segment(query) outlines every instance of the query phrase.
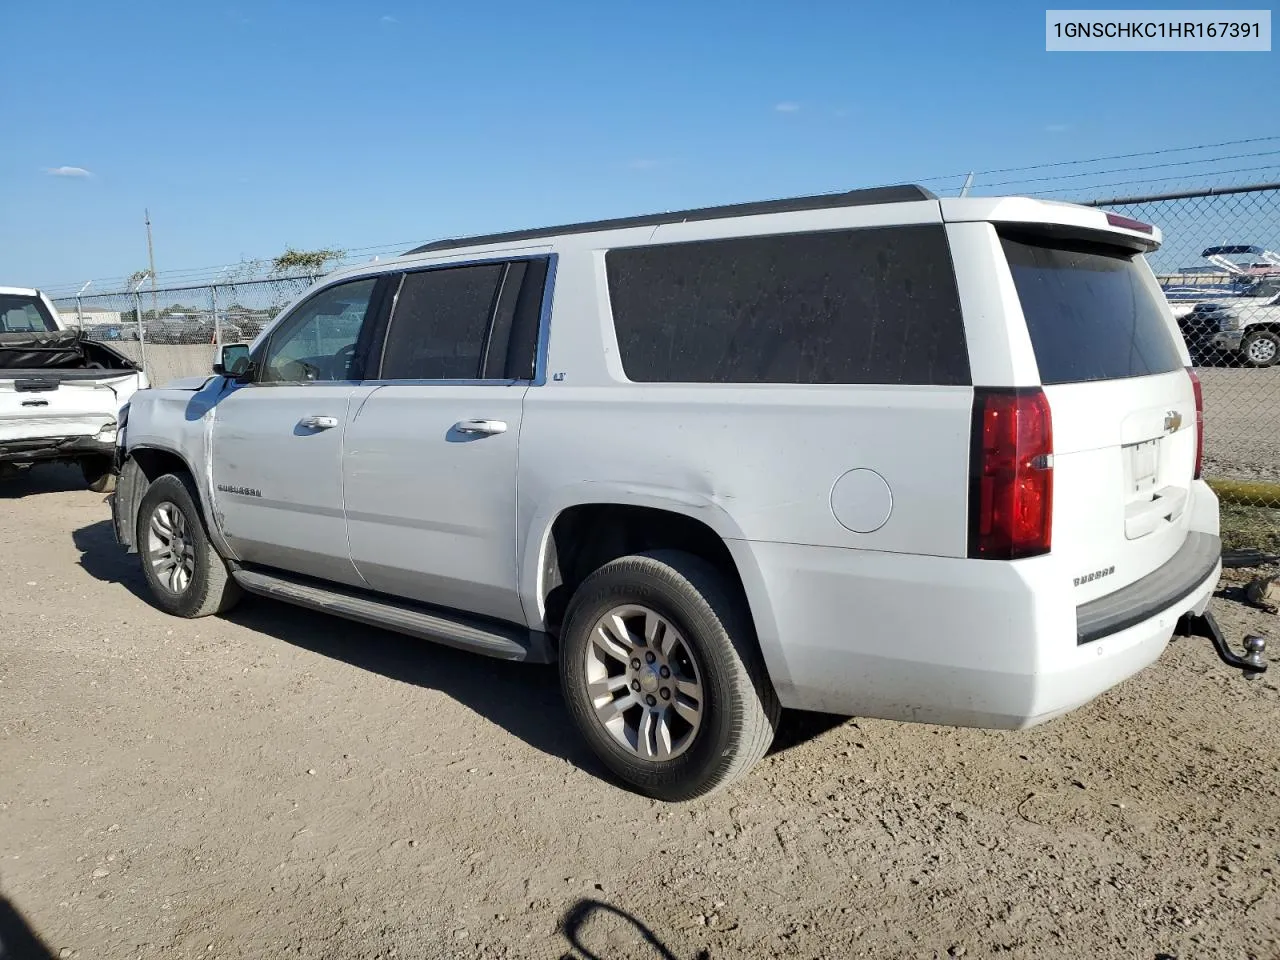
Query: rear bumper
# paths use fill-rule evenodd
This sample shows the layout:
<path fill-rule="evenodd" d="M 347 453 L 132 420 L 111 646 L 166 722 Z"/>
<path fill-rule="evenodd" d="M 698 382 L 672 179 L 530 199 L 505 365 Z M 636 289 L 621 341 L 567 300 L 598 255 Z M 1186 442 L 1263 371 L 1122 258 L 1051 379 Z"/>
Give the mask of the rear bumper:
<path fill-rule="evenodd" d="M 760 631 L 766 662 L 784 707 L 961 726 L 1019 728 L 1035 725 L 1080 706 L 1158 659 L 1182 615 L 1204 611 L 1220 574 L 1220 561 L 1201 562 L 1218 537 L 1202 533 L 1189 540 L 1190 555 L 1181 581 L 1136 617 L 1132 615 L 1149 591 L 1128 592 L 1127 616 L 1113 619 L 1087 643 L 1078 642 L 1079 615 L 1095 605 L 1074 606 L 1070 578 L 1052 556 L 1010 563 L 901 555 L 822 547 L 738 542 L 732 548 L 750 550 L 768 595 L 772 624 Z"/>
<path fill-rule="evenodd" d="M 1215 580 L 1221 565 L 1221 539 L 1208 533 L 1190 532 L 1180 550 L 1167 562 L 1147 576 L 1120 590 L 1077 608 L 1077 644 L 1090 643 L 1137 625 L 1170 608 L 1198 590 L 1206 578 L 1212 575 Z"/>
<path fill-rule="evenodd" d="M 44 461 L 78 459 L 88 456 L 98 456 L 115 457 L 115 436 L 113 431 L 108 439 L 99 439 L 101 435 L 0 441 L 0 462 L 29 463 Z"/>

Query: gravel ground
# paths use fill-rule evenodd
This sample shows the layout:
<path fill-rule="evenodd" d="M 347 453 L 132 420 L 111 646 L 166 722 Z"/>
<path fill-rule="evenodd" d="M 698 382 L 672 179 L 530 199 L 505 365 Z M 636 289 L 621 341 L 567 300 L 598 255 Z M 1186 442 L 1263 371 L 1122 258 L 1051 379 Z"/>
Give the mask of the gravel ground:
<path fill-rule="evenodd" d="M 1157 664 L 1082 710 L 1032 731 L 1008 734 L 789 714 L 777 749 L 741 784 L 708 800 L 669 807 L 612 786 L 573 735 L 550 669 L 492 662 L 264 601 L 248 601 L 226 620 L 173 621 L 146 604 L 138 565 L 115 548 L 102 498 L 81 490 L 76 472 L 48 467 L 0 488 L 3 606 L 0 610 L 0 934 L 12 944 L 26 923 L 55 956 L 93 958 L 771 957 L 1280 957 L 1280 709 L 1275 676 L 1248 684 L 1217 663 L 1205 641 L 1177 640 Z M 1221 598 L 1214 606 L 1232 633 L 1270 630 L 1274 617 Z"/>
<path fill-rule="evenodd" d="M 1197 369 L 1204 392 L 1206 430 L 1205 475 L 1252 480 L 1280 481 L 1280 366 L 1262 369 L 1215 367 Z"/>

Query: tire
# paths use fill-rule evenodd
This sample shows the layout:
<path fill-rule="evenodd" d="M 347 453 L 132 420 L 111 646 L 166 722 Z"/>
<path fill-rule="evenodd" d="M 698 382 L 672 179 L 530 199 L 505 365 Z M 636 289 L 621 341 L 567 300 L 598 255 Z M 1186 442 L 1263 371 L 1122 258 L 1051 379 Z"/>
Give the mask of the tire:
<path fill-rule="evenodd" d="M 642 794 L 664 801 L 690 800 L 718 790 L 744 775 L 768 751 L 781 710 L 764 667 L 745 602 L 712 564 L 680 551 L 661 550 L 615 559 L 587 577 L 570 600 L 562 633 L 559 664 L 563 694 L 576 726 L 598 757 L 621 780 Z M 646 642 L 652 616 L 666 623 Z M 631 647 L 615 643 L 625 629 Z M 611 624 L 601 633 L 596 632 L 604 617 Z M 610 718 L 608 726 L 597 710 L 597 703 Z M 612 615 L 616 610 L 623 619 L 620 628 Z M 636 700 L 620 712 L 616 704 Z M 696 712 L 697 726 L 684 717 Z M 681 691 L 696 688 L 696 697 Z"/>
<path fill-rule="evenodd" d="M 113 471 L 113 464 L 109 458 L 100 456 L 84 457 L 80 462 L 80 467 L 88 488 L 94 493 L 107 493 L 115 489 L 116 477 Z"/>
<path fill-rule="evenodd" d="M 1250 366 L 1259 368 L 1273 366 L 1280 358 L 1280 335 L 1270 330 L 1263 330 L 1246 336 L 1241 346 L 1241 352 L 1246 364 Z"/>
<path fill-rule="evenodd" d="M 225 562 L 210 542 L 191 478 L 168 473 L 151 483 L 139 506 L 135 536 L 145 578 L 156 606 L 167 613 L 184 618 L 197 618 L 224 612 L 232 608 L 240 598 L 241 590 L 231 577 Z M 175 565 L 164 563 L 158 556 L 177 531 L 186 576 L 174 575 Z M 172 549 L 166 553 L 172 559 Z"/>

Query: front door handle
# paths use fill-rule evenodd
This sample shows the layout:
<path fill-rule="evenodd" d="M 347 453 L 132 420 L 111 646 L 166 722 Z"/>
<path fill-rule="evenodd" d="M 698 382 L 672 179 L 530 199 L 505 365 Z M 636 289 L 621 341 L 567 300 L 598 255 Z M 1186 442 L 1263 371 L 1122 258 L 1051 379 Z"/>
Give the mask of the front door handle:
<path fill-rule="evenodd" d="M 307 416 L 300 420 L 298 425 L 303 428 L 317 430 L 326 430 L 334 428 L 338 425 L 338 419 L 330 416 Z"/>
<path fill-rule="evenodd" d="M 475 419 L 460 421 L 454 425 L 454 429 L 460 433 L 471 435 L 494 435 L 506 432 L 507 428 L 506 422 L 497 420 Z"/>

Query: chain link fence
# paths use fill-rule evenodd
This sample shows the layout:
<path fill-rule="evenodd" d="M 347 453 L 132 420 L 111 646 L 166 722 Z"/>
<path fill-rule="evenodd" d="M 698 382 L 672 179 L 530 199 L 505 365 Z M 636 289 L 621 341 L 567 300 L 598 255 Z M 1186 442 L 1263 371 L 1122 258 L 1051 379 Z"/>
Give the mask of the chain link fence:
<path fill-rule="evenodd" d="M 1149 257 L 1186 341 L 1202 385 L 1205 409 L 1204 474 L 1221 498 L 1225 545 L 1280 553 L 1280 182 L 1259 185 L 1098 200 L 1090 204 L 1161 228 L 1165 243 Z"/>
<path fill-rule="evenodd" d="M 251 342 L 286 305 L 302 293 L 316 278 L 305 276 L 202 286 L 178 287 L 98 294 L 54 300 L 56 306 L 66 325 L 80 328 L 85 337 L 105 342 L 132 359 L 142 362 L 152 382 L 158 386 L 175 379 L 208 375 L 220 343 Z"/>

